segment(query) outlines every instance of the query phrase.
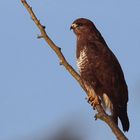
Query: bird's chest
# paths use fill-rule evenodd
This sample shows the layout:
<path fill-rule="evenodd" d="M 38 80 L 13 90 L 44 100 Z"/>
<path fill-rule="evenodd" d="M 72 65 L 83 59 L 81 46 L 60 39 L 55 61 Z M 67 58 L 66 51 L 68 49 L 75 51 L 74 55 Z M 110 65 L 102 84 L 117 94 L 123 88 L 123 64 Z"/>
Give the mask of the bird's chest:
<path fill-rule="evenodd" d="M 88 59 L 88 53 L 86 48 L 83 48 L 83 49 L 79 51 L 79 55 L 77 59 L 77 65 L 79 72 L 85 71 L 88 65 L 89 60 Z"/>

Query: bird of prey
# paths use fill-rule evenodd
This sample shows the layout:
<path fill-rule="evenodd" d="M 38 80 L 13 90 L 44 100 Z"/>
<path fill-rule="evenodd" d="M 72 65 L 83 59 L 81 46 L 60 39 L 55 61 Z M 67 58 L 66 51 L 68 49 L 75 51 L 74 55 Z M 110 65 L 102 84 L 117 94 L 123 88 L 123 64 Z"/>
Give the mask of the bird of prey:
<path fill-rule="evenodd" d="M 77 39 L 77 48 L 76 54 L 77 60 L 77 64 L 81 77 L 84 82 L 85 86 L 89 93 L 91 93 L 95 98 L 95 93 L 105 108 L 105 109 L 109 109 L 111 113 L 111 115 L 115 123 L 118 124 L 118 118 L 120 119 L 123 129 L 123 131 L 128 131 L 129 129 L 129 121 L 127 113 L 128 91 L 127 85 L 124 76 L 122 69 L 116 57 L 107 45 L 105 41 L 100 33 L 95 26 L 93 22 L 88 19 L 82 18 L 78 18 L 80 19 L 76 19 L 72 24 L 71 27 L 76 35 Z"/>

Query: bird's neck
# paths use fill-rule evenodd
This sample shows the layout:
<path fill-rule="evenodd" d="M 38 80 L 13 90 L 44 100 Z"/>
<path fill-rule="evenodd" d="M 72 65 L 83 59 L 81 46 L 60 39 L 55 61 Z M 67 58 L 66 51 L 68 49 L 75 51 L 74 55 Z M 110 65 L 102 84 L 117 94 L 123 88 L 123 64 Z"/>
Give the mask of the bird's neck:
<path fill-rule="evenodd" d="M 85 43 L 87 43 L 89 39 L 88 40 L 88 36 L 84 35 L 78 35 L 77 38 L 77 46 L 82 46 L 87 44 Z"/>
<path fill-rule="evenodd" d="M 76 50 L 77 48 L 76 55 L 78 59 L 80 55 L 81 50 L 82 52 L 83 50 L 85 47 L 86 45 L 87 47 L 88 38 L 85 37 L 87 36 L 77 36 L 77 46 Z"/>

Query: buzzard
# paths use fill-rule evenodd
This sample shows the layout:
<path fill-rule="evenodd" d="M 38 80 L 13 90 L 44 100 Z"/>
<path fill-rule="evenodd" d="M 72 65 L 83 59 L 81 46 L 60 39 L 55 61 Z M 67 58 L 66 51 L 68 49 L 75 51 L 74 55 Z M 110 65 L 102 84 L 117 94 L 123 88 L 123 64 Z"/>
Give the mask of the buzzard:
<path fill-rule="evenodd" d="M 105 109 L 109 109 L 111 113 L 111 115 L 115 123 L 118 124 L 118 117 L 122 123 L 123 131 L 128 131 L 129 129 L 129 121 L 127 113 L 128 91 L 127 85 L 124 76 L 122 69 L 118 61 L 118 60 L 111 50 L 110 50 L 102 36 L 95 26 L 93 22 L 87 19 L 83 18 L 79 18 L 72 23 L 71 27 L 76 35 L 77 39 L 77 49 L 76 53 L 77 59 L 77 65 L 82 79 L 83 79 L 85 86 L 89 92 L 90 93 L 95 96 L 95 92 L 99 99 L 100 98 L 103 105 Z"/>

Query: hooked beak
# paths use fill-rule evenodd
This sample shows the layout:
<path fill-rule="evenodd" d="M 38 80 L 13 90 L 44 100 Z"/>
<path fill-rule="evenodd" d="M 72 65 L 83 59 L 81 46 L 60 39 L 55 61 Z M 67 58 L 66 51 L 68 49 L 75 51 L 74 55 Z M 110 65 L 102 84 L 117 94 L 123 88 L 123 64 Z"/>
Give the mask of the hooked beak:
<path fill-rule="evenodd" d="M 74 23 L 73 23 L 70 28 L 70 30 L 72 29 L 76 29 L 74 28 L 78 27 L 78 25 Z"/>

